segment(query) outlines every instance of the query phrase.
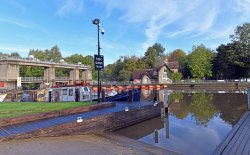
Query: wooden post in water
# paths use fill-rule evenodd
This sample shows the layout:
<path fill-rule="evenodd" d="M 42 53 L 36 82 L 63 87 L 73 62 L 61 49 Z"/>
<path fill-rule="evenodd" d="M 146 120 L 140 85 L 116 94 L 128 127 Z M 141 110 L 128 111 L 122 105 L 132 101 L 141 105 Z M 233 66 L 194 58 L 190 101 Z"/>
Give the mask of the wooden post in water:
<path fill-rule="evenodd" d="M 166 139 L 169 139 L 170 137 L 170 133 L 169 120 L 169 113 L 167 113 L 166 116 L 166 123 L 165 121 L 166 125 L 165 123 L 166 133 Z"/>
<path fill-rule="evenodd" d="M 250 87 L 248 87 L 247 90 L 248 102 L 248 110 L 250 110 Z"/>
<path fill-rule="evenodd" d="M 168 105 L 169 107 L 168 102 L 168 89 L 164 89 L 164 101 L 163 105 L 164 103 L 164 107 L 166 110 L 164 111 L 168 112 Z"/>
<path fill-rule="evenodd" d="M 158 130 L 156 128 L 154 132 L 154 137 L 155 143 L 158 143 Z"/>

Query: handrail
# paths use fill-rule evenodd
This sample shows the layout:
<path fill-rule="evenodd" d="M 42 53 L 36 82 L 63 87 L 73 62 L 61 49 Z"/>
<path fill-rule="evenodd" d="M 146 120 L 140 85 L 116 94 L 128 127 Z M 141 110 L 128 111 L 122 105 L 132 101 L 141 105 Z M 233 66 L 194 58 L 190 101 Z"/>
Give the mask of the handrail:
<path fill-rule="evenodd" d="M 90 65 L 76 64 L 70 64 L 66 62 L 60 63 L 49 61 L 42 61 L 36 58 L 32 59 L 26 58 L 18 58 L 12 57 L 0 56 L 0 60 L 8 60 L 13 61 L 28 62 L 34 62 L 38 63 L 37 62 L 46 64 L 55 65 L 65 65 L 73 67 L 86 67 L 90 68 Z"/>

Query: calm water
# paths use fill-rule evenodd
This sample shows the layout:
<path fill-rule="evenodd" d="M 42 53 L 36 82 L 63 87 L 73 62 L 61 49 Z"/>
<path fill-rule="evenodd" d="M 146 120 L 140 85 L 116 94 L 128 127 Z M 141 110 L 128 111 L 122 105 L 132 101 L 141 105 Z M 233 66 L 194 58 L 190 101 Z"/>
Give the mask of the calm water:
<path fill-rule="evenodd" d="M 168 95 L 169 112 L 166 116 L 158 117 L 143 122 L 129 127 L 118 130 L 117 133 L 146 143 L 160 147 L 164 149 L 170 150 L 184 154 L 200 155 L 211 154 L 216 147 L 221 141 L 225 137 L 240 118 L 247 110 L 247 95 L 240 93 L 225 93 L 221 92 L 217 93 L 206 93 L 202 92 L 190 93 L 173 92 L 169 91 Z M 150 100 L 154 96 L 149 92 L 144 92 L 141 98 L 142 101 Z M 161 91 L 158 96 L 158 100 L 162 100 L 164 99 Z M 155 131 L 156 129 L 158 132 L 158 137 L 157 135 Z"/>

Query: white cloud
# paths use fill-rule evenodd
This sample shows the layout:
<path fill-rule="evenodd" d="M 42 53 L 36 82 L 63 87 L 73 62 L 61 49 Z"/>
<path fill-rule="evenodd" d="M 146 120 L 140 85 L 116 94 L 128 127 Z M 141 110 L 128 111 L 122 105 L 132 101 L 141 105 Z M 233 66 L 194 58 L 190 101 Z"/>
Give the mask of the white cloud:
<path fill-rule="evenodd" d="M 0 22 L 6 23 L 18 26 L 23 28 L 27 28 L 28 26 L 24 24 L 20 23 L 16 21 L 6 19 L 2 18 L 0 18 Z"/>
<path fill-rule="evenodd" d="M 181 1 L 165 0 L 157 0 L 153 1 L 149 0 L 148 1 L 142 0 L 135 0 L 127 2 L 116 0 L 111 0 L 103 2 L 99 0 L 95 0 L 106 5 L 109 14 L 112 13 L 112 10 L 118 9 L 122 11 L 124 15 L 121 15 L 120 20 L 131 23 L 135 24 L 140 27 L 144 29 L 144 32 L 147 39 L 142 45 L 144 50 L 158 40 L 158 38 L 164 34 L 168 34 L 167 38 L 168 37 L 172 37 L 188 33 L 196 34 L 198 36 L 207 32 L 213 27 L 218 15 L 218 8 L 219 2 L 216 0 L 207 1 L 205 0 L 193 0 L 192 2 L 185 0 Z"/>
<path fill-rule="evenodd" d="M 84 4 L 82 0 L 65 0 L 60 6 L 56 12 L 56 16 L 57 15 L 61 17 L 63 17 L 69 14 L 74 14 L 81 13 L 83 10 Z"/>

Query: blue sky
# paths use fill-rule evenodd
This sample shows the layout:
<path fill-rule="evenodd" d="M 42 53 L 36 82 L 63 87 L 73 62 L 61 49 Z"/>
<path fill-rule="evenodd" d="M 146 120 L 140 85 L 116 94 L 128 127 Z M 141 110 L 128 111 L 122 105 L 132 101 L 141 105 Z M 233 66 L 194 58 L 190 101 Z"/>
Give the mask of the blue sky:
<path fill-rule="evenodd" d="M 57 0 L 0 0 L 0 52 L 8 53 L 13 52 L 19 52 L 21 56 L 26 57 L 30 49 L 49 49 L 55 45 L 59 46 L 64 57 L 77 53 L 84 55 L 93 55 L 97 53 L 97 27 L 90 21 L 95 18 L 100 18 L 101 22 L 101 26 L 105 29 L 105 36 L 100 36 L 101 48 L 101 53 L 105 58 L 105 64 L 112 63 L 121 56 L 128 55 L 133 55 L 142 56 L 148 47 L 153 45 L 155 42 L 160 43 L 166 48 L 166 53 L 172 52 L 174 49 L 181 48 L 187 53 L 191 50 L 193 45 L 197 45 L 203 43 L 207 48 L 215 49 L 220 44 L 230 42 L 229 35 L 234 33 L 235 27 L 246 22 L 250 22 L 250 0 L 152 0 Z"/>

